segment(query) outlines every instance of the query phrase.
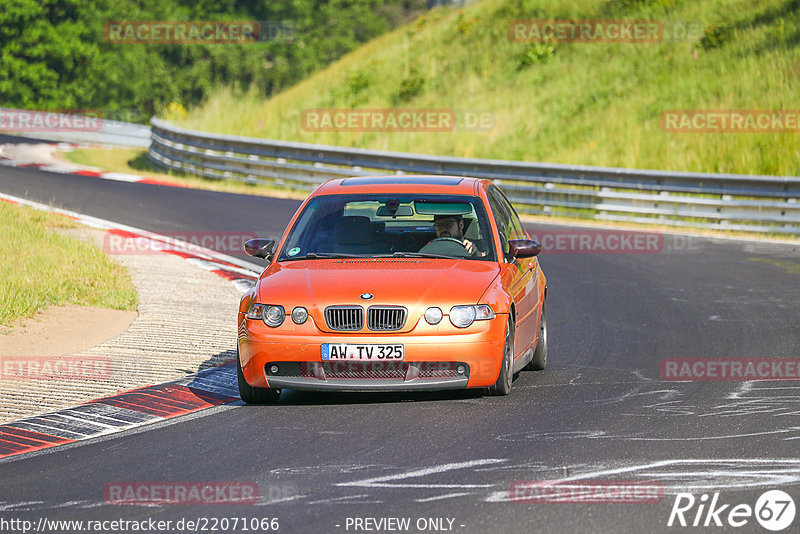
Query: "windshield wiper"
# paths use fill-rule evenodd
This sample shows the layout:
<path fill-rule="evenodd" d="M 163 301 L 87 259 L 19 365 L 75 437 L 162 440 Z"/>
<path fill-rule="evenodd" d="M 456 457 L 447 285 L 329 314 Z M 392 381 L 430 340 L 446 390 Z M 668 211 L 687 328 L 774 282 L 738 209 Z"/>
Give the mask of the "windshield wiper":
<path fill-rule="evenodd" d="M 289 261 L 309 259 L 332 259 L 339 258 L 364 258 L 364 255 L 356 254 L 337 253 L 319 252 L 310 252 L 305 255 L 285 258 L 281 261 Z"/>
<path fill-rule="evenodd" d="M 375 258 L 403 258 L 407 257 L 412 258 L 456 259 L 466 259 L 465 257 L 426 253 L 414 252 L 396 252 L 392 254 L 354 254 L 326 252 L 310 252 L 305 255 L 290 257 L 282 259 L 281 261 L 290 261 L 314 259 L 360 258 L 362 259 Z"/>
<path fill-rule="evenodd" d="M 403 258 L 407 257 L 414 258 L 428 258 L 451 259 L 467 259 L 466 257 L 437 254 L 414 252 L 402 252 L 398 251 L 390 255 L 375 256 L 378 257 L 390 257 Z"/>

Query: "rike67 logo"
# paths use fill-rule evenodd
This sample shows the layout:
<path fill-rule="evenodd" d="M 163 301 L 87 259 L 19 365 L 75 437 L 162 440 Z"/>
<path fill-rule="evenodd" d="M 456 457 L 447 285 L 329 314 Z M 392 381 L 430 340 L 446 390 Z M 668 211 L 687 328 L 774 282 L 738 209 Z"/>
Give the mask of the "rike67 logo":
<path fill-rule="evenodd" d="M 720 502 L 720 494 L 716 491 L 710 499 L 709 494 L 703 494 L 699 499 L 689 493 L 681 493 L 677 494 L 666 526 L 719 527 L 741 527 L 752 524 L 753 517 L 765 529 L 776 532 L 787 529 L 794 521 L 796 510 L 795 503 L 791 496 L 780 490 L 769 490 L 762 494 L 757 500 L 754 507 L 744 503 L 733 505 Z"/>

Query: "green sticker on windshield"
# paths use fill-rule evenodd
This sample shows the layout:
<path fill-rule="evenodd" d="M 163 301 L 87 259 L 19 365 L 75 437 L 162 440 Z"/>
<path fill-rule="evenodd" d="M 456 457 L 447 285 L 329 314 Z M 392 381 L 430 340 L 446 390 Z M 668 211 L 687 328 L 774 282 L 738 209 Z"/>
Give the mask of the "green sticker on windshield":
<path fill-rule="evenodd" d="M 291 249 L 287 252 L 288 257 L 289 256 L 293 256 L 297 255 L 300 251 L 301 250 L 300 247 L 295 247 Z"/>

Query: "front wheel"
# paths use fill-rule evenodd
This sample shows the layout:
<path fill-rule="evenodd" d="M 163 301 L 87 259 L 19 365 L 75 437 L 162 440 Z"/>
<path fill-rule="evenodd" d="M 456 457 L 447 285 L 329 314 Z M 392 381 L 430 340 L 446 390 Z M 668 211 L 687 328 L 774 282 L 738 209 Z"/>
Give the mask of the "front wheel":
<path fill-rule="evenodd" d="M 506 333 L 504 350 L 502 363 L 498 378 L 494 385 L 488 388 L 491 395 L 508 395 L 511 390 L 513 377 L 513 366 L 514 344 L 514 325 L 512 316 L 509 314 L 508 324 Z"/>
<path fill-rule="evenodd" d="M 254 387 L 249 385 L 246 380 L 243 374 L 242 368 L 237 348 L 237 370 L 238 388 L 241 400 L 248 404 L 270 404 L 276 402 L 280 396 L 280 389 Z"/>
<path fill-rule="evenodd" d="M 546 310 L 543 303 L 542 313 L 540 322 L 539 339 L 532 360 L 523 368 L 526 370 L 532 370 L 537 371 L 545 369 L 547 361 L 547 333 Z"/>

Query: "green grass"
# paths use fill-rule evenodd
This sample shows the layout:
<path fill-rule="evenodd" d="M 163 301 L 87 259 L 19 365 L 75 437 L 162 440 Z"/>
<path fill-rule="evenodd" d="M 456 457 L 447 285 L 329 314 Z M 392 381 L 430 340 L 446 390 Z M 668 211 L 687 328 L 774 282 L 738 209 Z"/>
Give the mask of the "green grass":
<path fill-rule="evenodd" d="M 137 294 L 125 268 L 113 262 L 97 247 L 54 231 L 56 229 L 78 227 L 70 219 L 30 208 L 0 202 L 0 274 L 0 325 L 9 326 L 18 318 L 31 316 L 48 305 L 74 304 L 135 311 L 137 304 Z"/>
<path fill-rule="evenodd" d="M 243 95 L 226 88 L 213 95 L 204 105 L 191 111 L 181 126 L 214 132 L 354 147 L 459 156 L 671 170 L 755 174 L 800 175 L 800 133 L 666 133 L 659 126 L 662 111 L 679 109 L 800 109 L 800 3 L 796 0 L 702 0 L 484 0 L 460 9 L 438 7 L 406 26 L 372 41 L 299 84 L 268 100 L 252 92 Z M 313 108 L 447 108 L 490 112 L 495 125 L 486 132 L 310 132 L 301 128 L 301 111 Z M 567 43 L 540 46 L 509 41 L 509 21 L 521 19 L 615 19 L 658 19 L 668 28 L 682 21 L 698 22 L 705 31 L 686 39 L 647 44 Z"/>

